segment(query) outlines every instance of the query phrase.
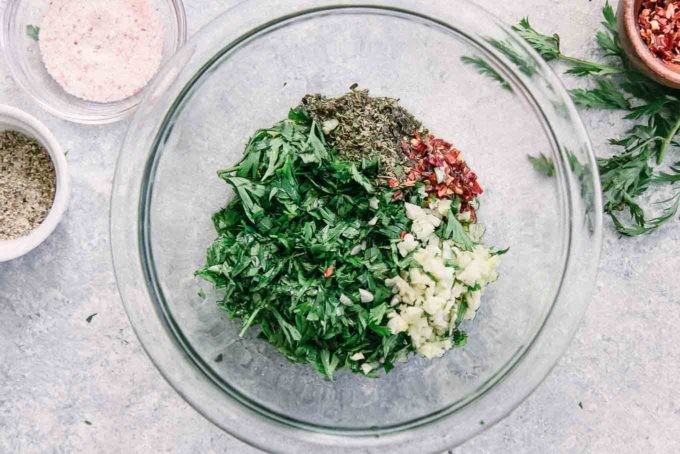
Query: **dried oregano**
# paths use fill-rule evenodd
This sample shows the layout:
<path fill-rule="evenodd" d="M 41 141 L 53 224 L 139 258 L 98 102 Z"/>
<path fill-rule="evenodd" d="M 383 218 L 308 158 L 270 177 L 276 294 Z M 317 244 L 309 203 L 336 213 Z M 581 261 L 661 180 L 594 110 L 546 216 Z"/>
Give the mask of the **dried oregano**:
<path fill-rule="evenodd" d="M 386 97 L 372 97 L 367 90 L 353 90 L 339 98 L 328 98 L 318 94 L 305 96 L 302 100 L 302 106 L 315 121 L 322 126 L 327 136 L 328 144 L 337 149 L 341 158 L 353 161 L 360 161 L 363 157 L 370 160 L 379 159 L 381 174 L 386 177 L 402 177 L 406 158 L 401 148 L 402 140 L 417 131 L 423 131 L 421 123 L 411 114 L 400 106 L 397 99 Z"/>

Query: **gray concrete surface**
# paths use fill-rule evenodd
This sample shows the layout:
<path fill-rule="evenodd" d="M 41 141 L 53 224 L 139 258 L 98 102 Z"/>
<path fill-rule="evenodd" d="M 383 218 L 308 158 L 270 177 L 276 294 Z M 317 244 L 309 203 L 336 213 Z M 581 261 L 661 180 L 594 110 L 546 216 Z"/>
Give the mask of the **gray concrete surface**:
<path fill-rule="evenodd" d="M 131 453 L 249 453 L 258 452 L 227 435 L 197 414 L 167 385 L 142 350 L 126 318 L 115 285 L 109 252 L 108 223 L 109 196 L 118 148 L 126 128 L 126 122 L 107 127 L 86 127 L 63 122 L 41 111 L 13 82 L 4 64 L 0 64 L 0 102 L 29 111 L 45 122 L 67 149 L 73 180 L 71 211 L 53 236 L 37 250 L 21 259 L 0 266 L 0 453 L 76 452 Z M 459 453 L 639 453 L 680 453 L 680 278 L 680 224 L 676 221 L 650 237 L 620 240 L 607 223 L 603 255 L 596 293 L 577 336 L 565 356 L 537 391 L 508 418 L 452 452 Z M 516 0 L 512 2 L 482 2 L 509 23 L 527 14 L 537 27 L 561 32 L 565 52 L 586 56 L 594 54 L 593 35 L 599 23 L 602 0 Z M 604 140 L 626 129 L 618 113 L 585 112 L 583 116 L 599 154 L 608 153 Z M 236 1 L 232 0 L 186 0 L 190 31 L 195 31 Z"/>

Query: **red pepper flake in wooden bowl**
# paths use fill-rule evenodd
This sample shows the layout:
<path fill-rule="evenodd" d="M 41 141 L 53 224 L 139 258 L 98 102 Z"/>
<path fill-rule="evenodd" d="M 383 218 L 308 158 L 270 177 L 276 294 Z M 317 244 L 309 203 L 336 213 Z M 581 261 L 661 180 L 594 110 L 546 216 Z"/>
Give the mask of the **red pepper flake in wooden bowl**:
<path fill-rule="evenodd" d="M 652 53 L 662 60 L 667 63 L 680 63 L 680 1 L 676 0 L 671 1 L 665 0 L 642 0 L 638 18 L 640 35 Z"/>
<path fill-rule="evenodd" d="M 411 139 L 402 141 L 402 149 L 412 163 L 407 173 L 407 179 L 402 186 L 412 186 L 419 181 L 424 182 L 426 191 L 438 198 L 458 198 L 462 201 L 461 212 L 469 212 L 473 223 L 476 219 L 475 210 L 471 203 L 477 197 L 482 194 L 483 190 L 477 180 L 477 176 L 468 166 L 462 157 L 461 152 L 451 144 L 430 134 L 422 134 L 415 132 Z"/>

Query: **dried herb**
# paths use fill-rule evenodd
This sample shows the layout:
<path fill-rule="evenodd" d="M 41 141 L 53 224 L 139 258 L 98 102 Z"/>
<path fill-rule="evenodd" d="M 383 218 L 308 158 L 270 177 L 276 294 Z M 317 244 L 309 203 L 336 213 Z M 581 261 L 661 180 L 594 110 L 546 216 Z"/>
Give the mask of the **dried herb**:
<path fill-rule="evenodd" d="M 94 318 L 97 314 L 98 313 L 94 313 L 90 315 L 86 318 L 86 321 L 88 324 L 91 323 Z"/>
<path fill-rule="evenodd" d="M 47 216 L 53 203 L 56 187 L 56 176 L 53 164 L 48 152 L 35 140 L 15 131 L 2 131 L 0 135 L 0 240 L 10 240 L 25 236 L 42 223 Z"/>
<path fill-rule="evenodd" d="M 353 90 L 339 98 L 329 98 L 319 95 L 306 95 L 302 101 L 302 106 L 314 121 L 321 125 L 327 136 L 328 145 L 338 150 L 340 158 L 353 161 L 370 160 L 379 160 L 380 176 L 401 178 L 404 174 L 405 157 L 401 150 L 400 144 L 405 137 L 410 137 L 415 131 L 423 131 L 421 123 L 400 105 L 397 99 L 385 97 L 372 97 L 367 90 Z"/>

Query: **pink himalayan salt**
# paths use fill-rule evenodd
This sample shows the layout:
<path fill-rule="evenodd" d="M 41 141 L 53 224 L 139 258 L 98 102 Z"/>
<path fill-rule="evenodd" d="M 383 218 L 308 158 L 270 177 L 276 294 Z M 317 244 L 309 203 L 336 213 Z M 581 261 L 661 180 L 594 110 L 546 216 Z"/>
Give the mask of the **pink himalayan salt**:
<path fill-rule="evenodd" d="M 104 103 L 119 101 L 141 92 L 157 72 L 161 62 L 163 47 L 163 31 L 158 12 L 151 7 L 148 0 L 51 0 L 41 25 L 39 43 L 43 62 L 49 74 L 70 94 L 85 100 Z"/>

